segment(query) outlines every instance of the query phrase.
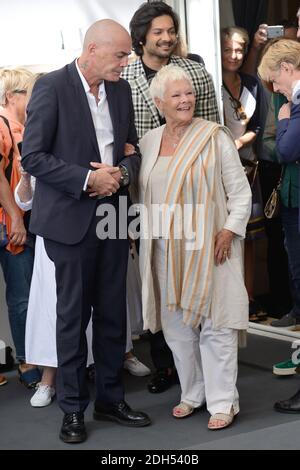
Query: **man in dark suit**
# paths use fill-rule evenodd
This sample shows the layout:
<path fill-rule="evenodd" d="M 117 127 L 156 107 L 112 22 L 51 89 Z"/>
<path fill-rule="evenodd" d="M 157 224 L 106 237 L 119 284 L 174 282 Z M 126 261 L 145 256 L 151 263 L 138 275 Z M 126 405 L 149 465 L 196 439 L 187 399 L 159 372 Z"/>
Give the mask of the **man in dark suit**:
<path fill-rule="evenodd" d="M 108 233 L 116 222 L 120 233 L 127 233 L 127 218 L 122 211 L 119 215 L 119 204 L 128 198 L 128 185 L 136 180 L 140 164 L 130 87 L 119 75 L 127 64 L 131 48 L 131 38 L 122 26 L 111 20 L 101 20 L 92 25 L 86 33 L 82 54 L 79 59 L 61 69 L 42 77 L 35 86 L 28 109 L 28 116 L 24 138 L 22 164 L 26 171 L 37 178 L 36 189 L 32 211 L 31 232 L 44 237 L 47 254 L 55 264 L 57 288 L 57 348 L 58 362 L 57 393 L 58 403 L 65 414 L 59 438 L 66 442 L 71 443 L 85 440 L 84 412 L 90 401 L 85 376 L 87 349 L 85 331 L 93 308 L 93 352 L 96 369 L 96 397 L 94 418 L 114 421 L 128 426 L 145 426 L 151 423 L 146 414 L 134 411 L 125 403 L 121 374 L 124 358 L 126 338 L 126 277 L 128 250 L 128 242 L 126 235 L 106 238 L 99 221 L 103 220 L 106 209 L 113 215 L 108 224 Z M 124 157 L 125 143 L 133 144 L 135 151 L 130 157 Z"/>
<path fill-rule="evenodd" d="M 295 184 L 289 180 L 289 164 L 300 162 L 300 142 L 299 138 L 300 120 L 300 44 L 294 40 L 282 38 L 273 40 L 265 48 L 258 71 L 261 78 L 274 92 L 285 96 L 288 102 L 282 106 L 279 112 L 276 136 L 276 147 L 280 162 L 286 165 L 281 191 L 281 211 L 285 240 L 285 246 L 288 256 L 291 283 L 295 305 L 292 311 L 286 315 L 286 321 L 297 323 L 299 318 L 298 307 L 300 296 L 300 202 L 299 196 L 300 178 L 300 172 L 298 172 L 298 194 L 295 194 Z M 274 409 L 279 412 L 288 413 L 300 413 L 300 388 L 295 395 L 288 399 L 275 402 Z M 291 362 L 295 367 L 299 366 L 299 351 L 297 350 L 292 356 Z"/>

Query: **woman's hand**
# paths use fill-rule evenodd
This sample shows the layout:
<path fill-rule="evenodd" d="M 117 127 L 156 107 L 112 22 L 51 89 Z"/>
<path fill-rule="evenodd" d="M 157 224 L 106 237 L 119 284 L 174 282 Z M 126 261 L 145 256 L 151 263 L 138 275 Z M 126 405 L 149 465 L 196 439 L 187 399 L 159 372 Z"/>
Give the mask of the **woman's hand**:
<path fill-rule="evenodd" d="M 126 156 L 127 157 L 136 153 L 135 147 L 131 144 L 130 143 L 126 143 L 124 149 L 124 156 Z"/>
<path fill-rule="evenodd" d="M 261 24 L 258 29 L 254 36 L 253 40 L 252 47 L 256 49 L 260 49 L 265 46 L 268 40 L 268 29 L 267 31 L 268 25 L 266 24 Z"/>
<path fill-rule="evenodd" d="M 235 143 L 237 150 L 239 150 L 243 147 L 243 143 L 238 139 L 237 140 L 236 138 Z"/>
<path fill-rule="evenodd" d="M 226 262 L 227 258 L 229 259 L 231 256 L 231 244 L 234 237 L 234 233 L 226 229 L 223 229 L 217 234 L 215 242 L 215 262 L 217 266 Z"/>
<path fill-rule="evenodd" d="M 23 220 L 23 218 L 20 214 L 11 218 L 10 242 L 14 245 L 19 246 L 21 246 L 25 244 L 27 235 Z"/>
<path fill-rule="evenodd" d="M 291 103 L 285 103 L 281 108 L 278 115 L 278 120 L 289 119 L 290 119 L 291 113 Z"/>

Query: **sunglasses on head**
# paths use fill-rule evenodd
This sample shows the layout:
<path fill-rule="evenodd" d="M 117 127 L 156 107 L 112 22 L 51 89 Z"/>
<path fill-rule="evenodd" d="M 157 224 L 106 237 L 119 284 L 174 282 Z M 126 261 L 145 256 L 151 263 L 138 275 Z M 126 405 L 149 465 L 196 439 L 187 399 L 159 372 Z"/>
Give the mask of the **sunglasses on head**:
<path fill-rule="evenodd" d="M 232 97 L 230 97 L 231 105 L 234 110 L 234 117 L 236 120 L 243 121 L 247 120 L 247 114 L 246 114 L 240 101 Z"/>
<path fill-rule="evenodd" d="M 27 90 L 21 89 L 17 89 L 13 90 L 13 93 L 22 94 L 26 95 L 27 94 Z"/>

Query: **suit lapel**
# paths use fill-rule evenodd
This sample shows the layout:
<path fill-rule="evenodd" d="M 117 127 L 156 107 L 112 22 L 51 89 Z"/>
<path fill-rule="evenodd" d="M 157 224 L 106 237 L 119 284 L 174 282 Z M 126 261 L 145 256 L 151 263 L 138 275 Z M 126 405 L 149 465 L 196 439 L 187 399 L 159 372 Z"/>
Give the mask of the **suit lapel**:
<path fill-rule="evenodd" d="M 118 103 L 118 99 L 116 91 L 116 87 L 114 87 L 114 84 L 109 82 L 105 81 L 105 89 L 106 91 L 110 115 L 112 121 L 114 138 L 113 155 L 114 165 L 118 164 L 117 163 L 118 155 L 118 136 L 120 135 L 119 130 L 120 122 L 119 118 Z"/>
<path fill-rule="evenodd" d="M 140 93 L 143 98 L 144 101 L 154 119 L 155 126 L 158 127 L 161 125 L 160 122 L 158 112 L 152 99 L 150 93 L 149 89 L 149 85 L 145 75 L 144 74 L 139 76 L 135 78 L 138 93 Z"/>
<path fill-rule="evenodd" d="M 80 115 L 82 118 L 80 122 L 81 126 L 86 128 L 86 133 L 90 138 L 97 155 L 99 161 L 101 161 L 101 158 L 94 125 L 90 109 L 85 91 L 80 78 L 77 71 L 75 61 L 68 66 L 72 85 L 74 88 L 75 95 L 74 104 L 75 106 L 77 102 L 80 110 Z"/>

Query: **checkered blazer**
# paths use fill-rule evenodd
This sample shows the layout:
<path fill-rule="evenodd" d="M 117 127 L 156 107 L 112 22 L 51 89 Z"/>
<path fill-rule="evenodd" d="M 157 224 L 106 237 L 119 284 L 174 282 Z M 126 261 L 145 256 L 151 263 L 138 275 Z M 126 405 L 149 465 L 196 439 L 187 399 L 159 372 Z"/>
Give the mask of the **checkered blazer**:
<path fill-rule="evenodd" d="M 121 76 L 130 83 L 132 91 L 134 109 L 135 113 L 135 123 L 139 139 L 148 131 L 160 126 L 159 115 L 150 95 L 149 86 L 141 59 L 139 58 L 126 67 Z M 200 117 L 204 119 L 216 122 L 220 122 L 218 109 L 214 87 L 211 77 L 206 70 L 204 66 L 193 61 L 176 56 L 171 56 L 170 63 L 181 67 L 190 75 L 196 94 L 196 98 L 195 117 Z"/>

